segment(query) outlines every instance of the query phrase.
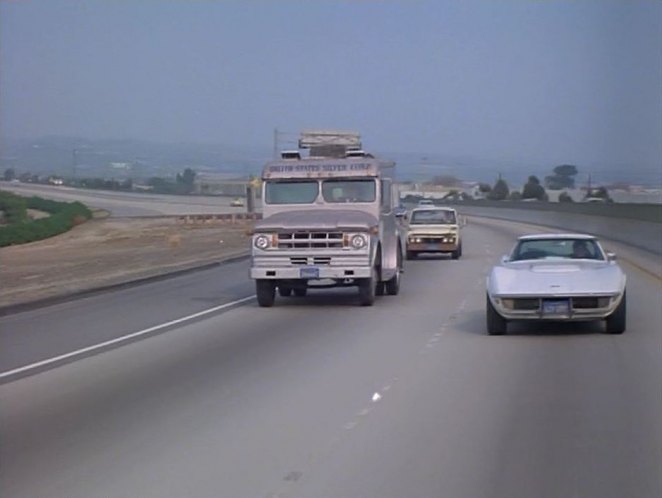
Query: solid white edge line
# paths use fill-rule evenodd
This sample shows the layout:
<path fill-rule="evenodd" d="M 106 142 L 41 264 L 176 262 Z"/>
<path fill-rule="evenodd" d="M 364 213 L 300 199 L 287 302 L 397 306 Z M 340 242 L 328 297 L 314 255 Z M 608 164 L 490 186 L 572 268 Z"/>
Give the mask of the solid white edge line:
<path fill-rule="evenodd" d="M 110 340 L 67 353 L 62 355 L 0 373 L 0 379 L 21 373 L 64 360 L 70 358 L 82 355 L 89 352 L 104 348 L 111 345 L 127 341 L 155 331 L 224 309 L 254 299 L 256 295 L 252 295 L 244 298 L 227 303 L 183 317 L 161 324 Z"/>

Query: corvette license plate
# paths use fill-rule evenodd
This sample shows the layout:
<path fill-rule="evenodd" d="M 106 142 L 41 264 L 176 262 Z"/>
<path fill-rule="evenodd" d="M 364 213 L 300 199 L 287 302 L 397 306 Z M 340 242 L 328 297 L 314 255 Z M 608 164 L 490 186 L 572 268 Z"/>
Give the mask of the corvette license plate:
<path fill-rule="evenodd" d="M 319 277 L 319 268 L 315 267 L 303 267 L 305 268 L 300 268 L 300 278 L 305 279 L 318 279 Z"/>
<path fill-rule="evenodd" d="M 547 300 L 543 301 L 543 314 L 548 315 L 565 315 L 569 314 L 570 308 L 569 300 L 565 299 L 566 300 Z"/>

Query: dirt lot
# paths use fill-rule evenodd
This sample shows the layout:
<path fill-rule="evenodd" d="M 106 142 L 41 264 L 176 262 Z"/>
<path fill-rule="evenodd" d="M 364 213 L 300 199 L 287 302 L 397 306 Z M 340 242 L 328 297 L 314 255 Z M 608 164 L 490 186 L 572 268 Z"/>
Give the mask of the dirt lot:
<path fill-rule="evenodd" d="M 192 267 L 243 253 L 248 249 L 247 224 L 233 224 L 216 221 L 212 224 L 206 223 L 185 223 L 177 218 L 159 217 L 144 219 L 130 219 L 96 218 L 76 227 L 67 233 L 42 241 L 16 246 L 0 248 L 0 307 L 47 298 Z"/>

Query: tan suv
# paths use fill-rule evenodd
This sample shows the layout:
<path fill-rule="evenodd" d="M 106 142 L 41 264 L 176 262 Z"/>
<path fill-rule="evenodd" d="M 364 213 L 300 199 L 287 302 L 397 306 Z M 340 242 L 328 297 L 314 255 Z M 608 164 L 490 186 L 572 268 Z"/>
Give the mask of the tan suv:
<path fill-rule="evenodd" d="M 420 207 L 412 210 L 407 219 L 408 223 L 406 243 L 406 259 L 413 259 L 420 253 L 449 253 L 453 259 L 458 259 L 462 254 L 462 243 L 458 217 L 455 209 L 444 207 Z"/>

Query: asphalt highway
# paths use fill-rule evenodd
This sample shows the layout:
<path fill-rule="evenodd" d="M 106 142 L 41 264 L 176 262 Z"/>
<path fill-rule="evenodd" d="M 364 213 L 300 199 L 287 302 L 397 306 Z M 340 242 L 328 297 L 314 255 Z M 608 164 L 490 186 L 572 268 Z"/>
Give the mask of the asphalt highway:
<path fill-rule="evenodd" d="M 68 202 L 79 201 L 90 207 L 107 210 L 115 217 L 157 216 L 162 215 L 211 214 L 237 212 L 245 212 L 246 208 L 230 207 L 231 198 L 216 196 L 186 196 L 139 193 L 116 192 L 53 186 L 4 182 L 0 182 L 0 189 L 8 190 L 20 195 L 27 196 L 35 195 L 55 200 Z"/>
<path fill-rule="evenodd" d="M 1 497 L 183 497 L 188 496 L 279 497 L 292 496 L 341 497 L 662 497 L 662 281 L 644 267 L 649 261 L 622 262 L 628 277 L 628 330 L 621 336 L 604 335 L 599 324 L 551 325 L 517 325 L 504 337 L 485 335 L 484 275 L 526 227 L 504 222 L 470 223 L 464 230 L 464 256 L 458 261 L 428 256 L 408 263 L 400 295 L 380 297 L 374 307 L 358 307 L 354 289 L 317 291 L 306 298 L 279 298 L 274 309 L 257 308 L 245 261 L 0 318 L 0 488 Z M 120 339 L 96 350 L 95 345 Z M 47 360 L 72 354 L 50 364 Z"/>

